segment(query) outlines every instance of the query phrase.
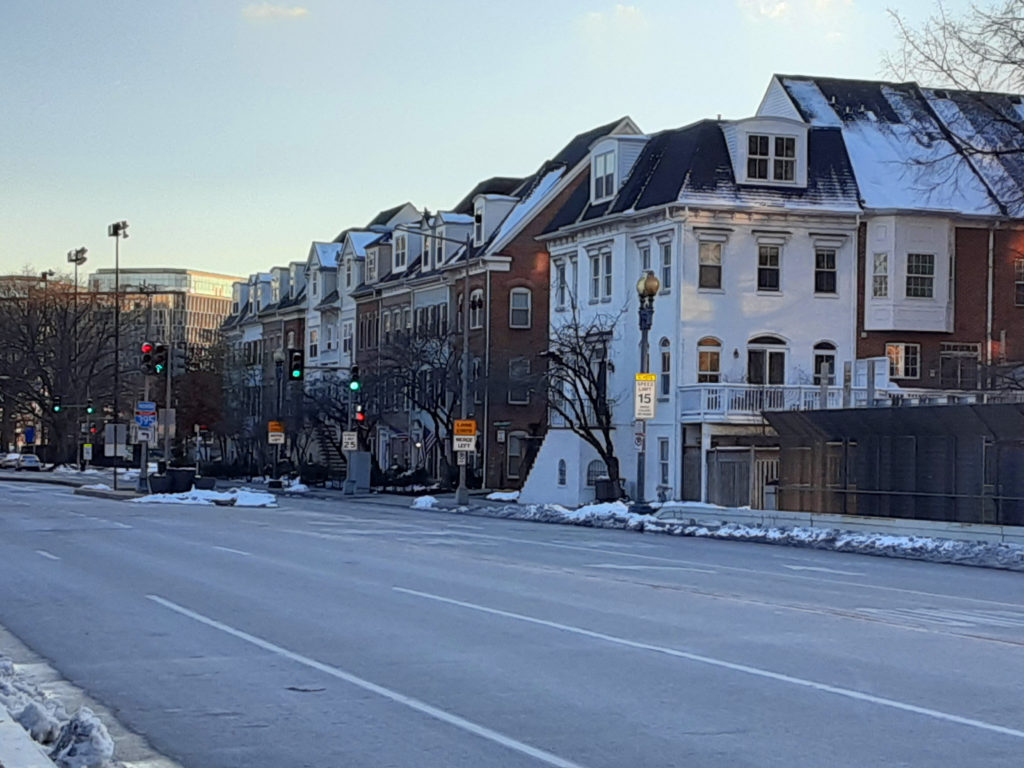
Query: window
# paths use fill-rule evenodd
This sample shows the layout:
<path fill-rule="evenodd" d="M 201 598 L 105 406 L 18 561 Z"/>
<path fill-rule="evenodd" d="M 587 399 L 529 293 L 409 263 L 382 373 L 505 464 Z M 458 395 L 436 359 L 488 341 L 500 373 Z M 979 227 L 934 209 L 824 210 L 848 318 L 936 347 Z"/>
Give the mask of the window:
<path fill-rule="evenodd" d="M 817 294 L 835 294 L 837 285 L 836 266 L 836 250 L 820 248 L 815 251 L 815 280 L 814 289 Z"/>
<path fill-rule="evenodd" d="M 523 462 L 526 433 L 515 432 L 508 435 L 506 454 L 507 460 L 507 474 L 510 479 L 516 479 L 520 477 Z"/>
<path fill-rule="evenodd" d="M 769 137 L 765 135 L 748 135 L 748 144 L 747 175 L 749 179 L 768 180 L 769 152 Z"/>
<path fill-rule="evenodd" d="M 424 235 L 424 244 L 422 258 L 422 268 L 426 271 L 430 270 L 431 240 L 430 236 Z"/>
<path fill-rule="evenodd" d="M 659 484 L 665 486 L 669 485 L 670 471 L 670 446 L 668 438 L 658 438 L 659 476 Z"/>
<path fill-rule="evenodd" d="M 908 253 L 907 261 L 906 298 L 933 298 L 934 269 L 934 254 L 924 254 Z"/>
<path fill-rule="evenodd" d="M 672 284 L 672 245 L 671 241 L 660 241 L 661 261 L 661 290 L 665 291 L 670 289 Z"/>
<path fill-rule="evenodd" d="M 439 229 L 437 235 L 434 239 L 434 267 L 440 266 L 443 260 L 444 252 L 444 229 Z"/>
<path fill-rule="evenodd" d="M 776 292 L 780 290 L 780 247 L 772 245 L 759 245 L 757 285 L 758 291 L 771 291 Z"/>
<path fill-rule="evenodd" d="M 886 345 L 886 355 L 889 360 L 890 378 L 904 378 L 915 379 L 920 377 L 920 345 L 914 344 L 893 343 Z"/>
<path fill-rule="evenodd" d="M 1015 288 L 1015 306 L 1024 306 L 1024 258 L 1016 258 L 1014 262 Z"/>
<path fill-rule="evenodd" d="M 390 344 L 391 340 L 391 314 L 386 312 L 383 316 L 383 336 L 385 344 Z"/>
<path fill-rule="evenodd" d="M 351 354 L 352 350 L 352 344 L 353 326 L 351 322 L 345 322 L 342 327 L 342 351 L 347 354 Z"/>
<path fill-rule="evenodd" d="M 751 133 L 748 137 L 747 168 L 747 179 L 752 180 L 770 180 L 786 182 L 793 182 L 796 178 L 796 137 L 772 136 Z"/>
<path fill-rule="evenodd" d="M 607 478 L 607 471 L 604 462 L 600 460 L 593 460 L 588 464 L 587 471 L 587 476 L 586 483 L 588 487 L 594 487 L 598 479 Z"/>
<path fill-rule="evenodd" d="M 557 482 L 559 486 L 565 486 L 567 483 L 567 467 L 565 459 L 559 459 L 557 467 Z"/>
<path fill-rule="evenodd" d="M 561 262 L 556 265 L 555 275 L 556 287 L 556 295 L 557 307 L 561 308 L 565 307 L 567 290 L 566 279 L 566 266 L 564 262 Z"/>
<path fill-rule="evenodd" d="M 512 404 L 530 404 L 530 380 L 531 366 L 529 358 L 514 358 L 508 362 L 508 373 L 509 377 L 507 403 Z"/>
<path fill-rule="evenodd" d="M 474 244 L 479 245 L 483 242 L 483 203 L 477 203 L 474 212 L 474 219 L 473 236 Z"/>
<path fill-rule="evenodd" d="M 704 337 L 698 343 L 698 383 L 718 383 L 720 379 L 720 359 L 721 345 L 719 341 L 711 337 Z"/>
<path fill-rule="evenodd" d="M 875 253 L 873 261 L 873 279 L 872 296 L 875 298 L 884 298 L 888 297 L 888 253 Z"/>
<path fill-rule="evenodd" d="M 749 341 L 748 350 L 747 379 L 749 384 L 764 385 L 781 385 L 785 383 L 785 355 L 784 342 L 779 338 L 772 336 L 760 336 Z"/>
<path fill-rule="evenodd" d="M 778 181 L 794 181 L 795 177 L 795 138 L 791 137 L 784 137 L 776 136 L 774 140 L 775 148 L 774 173 L 774 179 Z"/>
<path fill-rule="evenodd" d="M 595 156 L 594 161 L 593 200 L 598 201 L 612 196 L 614 192 L 614 151 L 608 151 Z"/>
<path fill-rule="evenodd" d="M 606 300 L 610 298 L 612 287 L 612 276 L 611 272 L 612 262 L 612 257 L 610 249 L 604 249 L 599 252 L 594 252 L 590 254 L 591 274 L 591 301 Z"/>
<path fill-rule="evenodd" d="M 309 332 L 309 357 L 314 358 L 318 356 L 318 329 L 311 329 Z"/>
<path fill-rule="evenodd" d="M 714 242 L 700 242 L 699 247 L 699 288 L 722 289 L 722 243 Z"/>
<path fill-rule="evenodd" d="M 645 274 L 651 270 L 651 249 L 649 243 L 643 243 L 639 245 L 639 250 L 641 273 Z"/>
<path fill-rule="evenodd" d="M 474 329 L 478 329 L 483 327 L 483 318 L 484 296 L 482 289 L 476 289 L 471 292 L 470 297 L 470 327 Z"/>
<path fill-rule="evenodd" d="M 368 282 L 376 281 L 377 277 L 377 262 L 376 251 L 372 251 L 367 253 L 367 274 L 366 278 Z"/>
<path fill-rule="evenodd" d="M 287 334 L 287 349 L 295 349 L 295 330 L 290 330 Z"/>
<path fill-rule="evenodd" d="M 315 299 L 319 294 L 320 276 L 319 272 L 315 272 L 313 277 L 312 286 L 312 295 Z"/>
<path fill-rule="evenodd" d="M 393 266 L 395 270 L 404 268 L 407 263 L 407 235 L 400 234 L 395 237 Z"/>
<path fill-rule="evenodd" d="M 829 342 L 820 342 L 814 345 L 814 369 L 813 384 L 820 385 L 827 372 L 827 385 L 834 385 L 836 382 L 836 363 L 835 361 L 836 349 L 835 345 Z"/>
<path fill-rule="evenodd" d="M 532 295 L 530 290 L 525 288 L 515 288 L 510 291 L 510 311 L 509 322 L 510 328 L 531 328 L 531 309 Z"/>
<path fill-rule="evenodd" d="M 661 364 L 660 393 L 660 397 L 668 397 L 671 390 L 671 342 L 666 338 L 662 338 L 659 343 Z"/>

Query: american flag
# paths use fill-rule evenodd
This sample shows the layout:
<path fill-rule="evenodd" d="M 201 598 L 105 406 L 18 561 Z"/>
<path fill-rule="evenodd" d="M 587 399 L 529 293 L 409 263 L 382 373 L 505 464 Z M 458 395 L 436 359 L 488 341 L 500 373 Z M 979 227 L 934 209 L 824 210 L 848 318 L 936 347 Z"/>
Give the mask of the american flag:
<path fill-rule="evenodd" d="M 424 427 L 423 440 L 423 451 L 424 455 L 429 454 L 433 446 L 436 444 L 437 440 L 436 434 L 431 431 L 428 427 Z"/>

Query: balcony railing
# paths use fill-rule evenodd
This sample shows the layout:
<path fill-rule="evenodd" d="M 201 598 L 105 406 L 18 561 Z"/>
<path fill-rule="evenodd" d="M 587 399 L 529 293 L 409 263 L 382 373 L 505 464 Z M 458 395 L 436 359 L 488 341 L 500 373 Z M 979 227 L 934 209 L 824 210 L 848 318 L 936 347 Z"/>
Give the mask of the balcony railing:
<path fill-rule="evenodd" d="M 680 417 L 684 422 L 719 421 L 745 423 L 760 423 L 762 411 L 775 411 L 876 407 L 1019 402 L 1024 402 L 1024 390 L 948 391 L 923 389 L 875 390 L 869 403 L 867 388 L 852 388 L 846 401 L 842 387 L 830 387 L 823 393 L 819 386 L 805 385 L 697 384 L 679 387 Z"/>

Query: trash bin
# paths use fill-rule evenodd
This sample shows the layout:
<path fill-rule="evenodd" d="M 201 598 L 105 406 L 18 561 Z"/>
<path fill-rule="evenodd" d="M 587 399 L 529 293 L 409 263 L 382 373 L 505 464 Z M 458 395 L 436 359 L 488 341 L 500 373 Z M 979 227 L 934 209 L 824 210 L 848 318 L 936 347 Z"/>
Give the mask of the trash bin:
<path fill-rule="evenodd" d="M 614 501 L 620 498 L 621 494 L 618 482 L 606 478 L 604 479 L 599 479 L 595 481 L 595 500 L 600 502 L 607 501 Z"/>
<path fill-rule="evenodd" d="M 170 493 L 173 485 L 172 478 L 166 475 L 155 474 L 148 476 L 149 489 L 151 493 Z"/>
<path fill-rule="evenodd" d="M 183 493 L 192 490 L 195 474 L 195 470 L 191 468 L 172 468 L 167 470 L 167 474 L 171 479 L 172 486 L 171 493 Z"/>
<path fill-rule="evenodd" d="M 194 486 L 197 490 L 214 490 L 216 482 L 216 479 L 212 477 L 195 477 L 193 482 Z"/>

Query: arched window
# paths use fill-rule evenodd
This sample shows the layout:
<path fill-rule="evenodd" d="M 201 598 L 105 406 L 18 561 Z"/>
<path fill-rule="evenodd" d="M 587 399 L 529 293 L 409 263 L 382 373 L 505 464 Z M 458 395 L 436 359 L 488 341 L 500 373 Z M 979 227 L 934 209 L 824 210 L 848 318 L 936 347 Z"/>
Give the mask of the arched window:
<path fill-rule="evenodd" d="M 668 397 L 671 390 L 671 343 L 668 338 L 663 338 L 659 341 L 661 369 L 660 397 Z"/>
<path fill-rule="evenodd" d="M 528 288 L 514 288 L 510 291 L 509 298 L 509 324 L 510 328 L 518 328 L 527 329 L 531 327 L 532 293 Z"/>
<path fill-rule="evenodd" d="M 814 374 L 813 381 L 815 385 L 820 385 L 827 372 L 827 381 L 828 385 L 835 385 L 836 381 L 836 345 L 830 342 L 825 341 L 814 344 Z"/>
<path fill-rule="evenodd" d="M 565 486 L 567 483 L 567 467 L 565 459 L 560 459 L 558 463 L 557 472 L 557 482 L 559 486 Z"/>
<path fill-rule="evenodd" d="M 775 336 L 766 335 L 753 338 L 748 342 L 748 350 L 747 379 L 748 383 L 760 385 L 780 385 L 785 383 L 785 341 Z"/>
<path fill-rule="evenodd" d="M 587 487 L 595 487 L 597 479 L 607 476 L 607 470 L 604 462 L 600 460 L 593 460 L 588 464 L 587 471 Z"/>
<path fill-rule="evenodd" d="M 718 383 L 720 379 L 720 369 L 721 343 L 713 337 L 704 337 L 698 341 L 698 374 L 697 379 L 699 383 Z"/>
<path fill-rule="evenodd" d="M 476 289 L 471 292 L 470 297 L 470 327 L 474 329 L 478 329 L 483 327 L 484 292 L 480 289 Z"/>

